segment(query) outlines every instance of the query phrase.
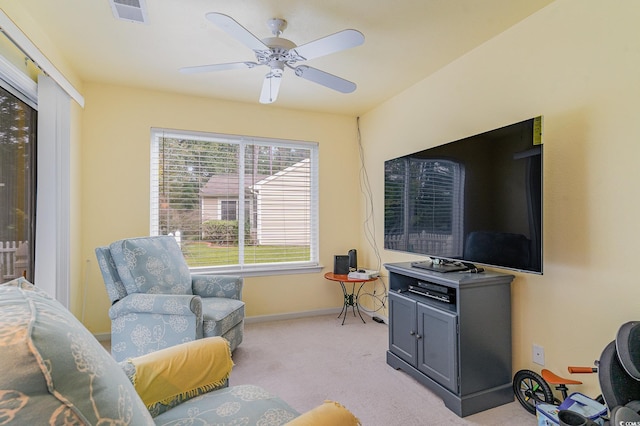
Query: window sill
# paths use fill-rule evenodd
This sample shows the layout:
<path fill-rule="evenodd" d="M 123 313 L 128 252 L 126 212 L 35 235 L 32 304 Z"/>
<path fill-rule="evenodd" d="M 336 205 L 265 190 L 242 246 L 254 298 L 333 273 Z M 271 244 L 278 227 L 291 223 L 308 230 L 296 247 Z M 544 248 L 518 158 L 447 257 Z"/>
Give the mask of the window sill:
<path fill-rule="evenodd" d="M 265 265 L 256 265 L 249 267 L 243 267 L 237 266 L 233 267 L 208 267 L 190 268 L 191 273 L 196 274 L 212 274 L 239 275 L 245 277 L 282 275 L 297 274 L 308 274 L 321 272 L 325 267 L 321 265 L 305 266 L 307 265 L 285 265 L 281 266 Z"/>

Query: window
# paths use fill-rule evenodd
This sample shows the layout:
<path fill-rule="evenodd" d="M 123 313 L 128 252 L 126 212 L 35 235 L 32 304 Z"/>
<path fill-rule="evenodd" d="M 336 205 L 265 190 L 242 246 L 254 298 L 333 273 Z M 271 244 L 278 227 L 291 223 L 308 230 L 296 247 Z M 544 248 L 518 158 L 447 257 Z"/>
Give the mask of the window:
<path fill-rule="evenodd" d="M 279 271 L 318 267 L 317 163 L 318 147 L 316 143 L 288 141 L 193 132 L 152 129 L 151 182 L 151 235 L 176 235 L 190 268 L 204 271 L 211 270 L 246 271 L 259 273 L 272 270 Z"/>
<path fill-rule="evenodd" d="M 33 245 L 35 216 L 35 158 L 36 152 L 35 141 L 37 112 L 32 108 L 4 89 L 0 88 L 0 203 L 3 207 L 0 214 L 0 284 L 23 275 L 29 280 L 33 279 Z"/>
<path fill-rule="evenodd" d="M 233 221 L 237 220 L 237 201 L 221 200 L 221 215 L 220 220 L 228 220 Z"/>

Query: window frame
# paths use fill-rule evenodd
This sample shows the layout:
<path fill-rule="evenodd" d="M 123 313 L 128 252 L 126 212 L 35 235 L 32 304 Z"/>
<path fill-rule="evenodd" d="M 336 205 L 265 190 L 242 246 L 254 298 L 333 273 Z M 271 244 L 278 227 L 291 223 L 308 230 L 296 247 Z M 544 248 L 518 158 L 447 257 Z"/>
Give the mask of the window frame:
<path fill-rule="evenodd" d="M 223 134 L 219 133 L 169 129 L 163 128 L 151 128 L 150 146 L 151 150 L 150 163 L 150 235 L 160 235 L 159 222 L 159 205 L 160 199 L 158 178 L 161 165 L 159 160 L 162 138 L 177 138 L 235 144 L 239 145 L 241 150 L 248 145 L 301 147 L 310 151 L 311 176 L 310 189 L 311 193 L 310 236 L 310 252 L 308 261 L 244 264 L 242 253 L 243 247 L 238 248 L 241 252 L 239 264 L 233 265 L 200 266 L 190 267 L 191 273 L 216 273 L 237 274 L 245 276 L 258 276 L 309 273 L 316 273 L 322 270 L 319 260 L 319 192 L 318 188 L 319 176 L 319 144 L 315 142 Z M 238 208 L 236 213 L 241 222 L 244 216 L 243 209 Z M 237 201 L 236 207 L 244 204 L 244 198 Z M 242 185 L 242 179 L 239 179 L 239 185 Z M 241 177 L 243 173 L 242 167 L 240 173 Z"/>

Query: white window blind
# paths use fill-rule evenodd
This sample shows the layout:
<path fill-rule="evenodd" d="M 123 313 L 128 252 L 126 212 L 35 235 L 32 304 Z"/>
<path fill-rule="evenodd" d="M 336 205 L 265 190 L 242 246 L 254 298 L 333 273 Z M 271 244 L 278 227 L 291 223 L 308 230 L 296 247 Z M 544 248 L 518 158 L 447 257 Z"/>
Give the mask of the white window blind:
<path fill-rule="evenodd" d="M 190 268 L 204 270 L 231 270 L 252 271 L 277 270 L 318 266 L 317 143 L 301 142 L 160 129 L 152 129 L 151 182 L 151 235 L 176 235 Z"/>

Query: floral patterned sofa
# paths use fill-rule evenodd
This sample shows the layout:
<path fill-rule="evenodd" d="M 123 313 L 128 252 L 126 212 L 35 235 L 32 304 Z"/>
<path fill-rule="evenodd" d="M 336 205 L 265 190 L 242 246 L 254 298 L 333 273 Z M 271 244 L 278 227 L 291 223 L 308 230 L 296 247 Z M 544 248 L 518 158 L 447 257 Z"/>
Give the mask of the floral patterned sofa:
<path fill-rule="evenodd" d="M 196 425 L 358 425 L 358 421 L 347 409 L 336 403 L 327 402 L 301 415 L 283 401 L 258 386 L 246 385 L 228 387 L 228 378 L 233 364 L 228 342 L 220 337 L 203 338 L 117 363 L 87 329 L 59 303 L 25 280 L 20 278 L 0 286 L 0 357 L 2 364 L 0 371 L 0 424 L 31 425 Z"/>
<path fill-rule="evenodd" d="M 244 317 L 244 303 L 241 299 L 243 280 L 240 276 L 205 274 L 191 274 L 178 244 L 173 236 L 153 236 L 119 240 L 104 247 L 98 247 L 95 251 L 109 297 L 112 303 L 108 313 L 111 319 L 111 354 L 119 361 L 185 342 L 212 336 L 222 336 L 230 342 L 232 351 L 241 343 L 243 337 Z"/>

